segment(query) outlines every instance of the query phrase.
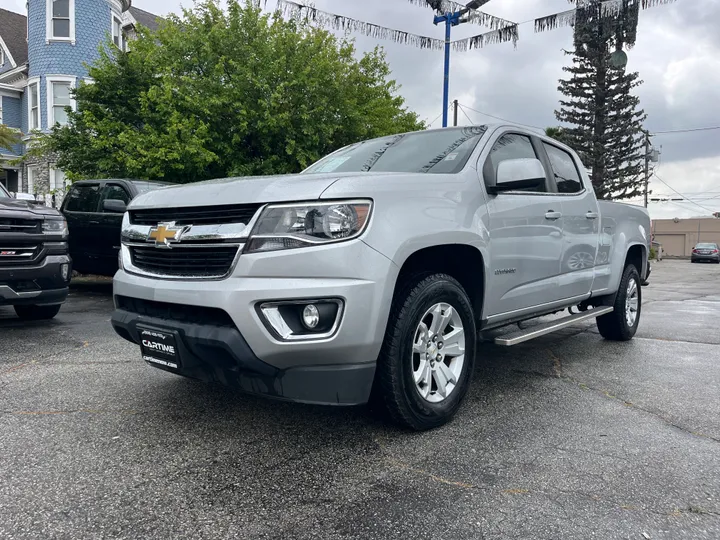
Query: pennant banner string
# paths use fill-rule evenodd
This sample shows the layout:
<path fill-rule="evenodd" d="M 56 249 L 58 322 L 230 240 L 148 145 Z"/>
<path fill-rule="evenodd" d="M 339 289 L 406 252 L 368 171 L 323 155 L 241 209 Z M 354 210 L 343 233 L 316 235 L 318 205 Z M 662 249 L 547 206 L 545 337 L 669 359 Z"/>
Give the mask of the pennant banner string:
<path fill-rule="evenodd" d="M 586 8 L 599 0 L 568 0 L 569 3 L 575 4 L 577 8 L 535 19 L 535 32 L 542 32 L 556 29 L 561 27 L 574 26 L 578 9 Z M 625 4 L 625 0 L 605 0 L 599 3 L 601 7 L 601 15 L 604 17 L 613 17 L 618 15 L 622 11 Z M 646 9 L 675 2 L 677 0 L 634 0 L 640 3 L 641 9 Z"/>
<path fill-rule="evenodd" d="M 445 44 L 444 40 L 428 37 L 386 27 L 327 12 L 311 7 L 295 3 L 289 0 L 278 0 L 278 10 L 285 17 L 298 20 L 303 19 L 309 22 L 315 23 L 323 27 L 338 30 L 357 33 L 378 39 L 389 40 L 398 43 L 412 46 L 422 49 L 442 50 Z"/>
<path fill-rule="evenodd" d="M 398 30 L 320 10 L 316 8 L 296 3 L 290 0 L 278 0 L 277 9 L 284 17 L 310 22 L 326 28 L 357 33 L 378 39 L 388 40 L 401 44 L 413 46 L 421 49 L 442 50 L 445 44 L 444 40 Z M 481 12 L 475 12 L 480 17 L 490 17 L 479 24 L 490 26 L 493 30 L 478 35 L 452 42 L 453 51 L 461 52 L 482 48 L 487 45 L 510 42 L 516 47 L 519 39 L 518 25 L 533 22 L 537 33 L 575 25 L 577 10 L 586 7 L 599 0 L 567 0 L 578 7 L 572 9 L 520 23 L 514 23 L 490 16 Z M 603 16 L 615 16 L 622 11 L 624 5 L 627 0 L 606 0 L 599 2 Z M 635 0 L 644 9 L 675 2 L 677 0 Z M 442 9 L 454 10 L 464 8 L 461 4 L 447 0 L 438 0 Z M 409 0 L 412 4 L 431 7 L 427 0 Z"/>
<path fill-rule="evenodd" d="M 467 22 L 490 28 L 492 30 L 496 30 L 507 27 L 512 27 L 515 23 L 477 10 L 470 10 L 465 16 Z M 417 6 L 430 8 L 444 14 L 449 13 L 454 13 L 468 8 L 462 4 L 451 0 L 407 0 L 412 4 Z M 658 2 L 663 0 L 654 0 Z"/>
<path fill-rule="evenodd" d="M 516 48 L 519 37 L 518 24 L 512 24 L 512 25 L 464 39 L 458 40 L 452 42 L 453 49 L 458 52 L 464 52 L 469 50 L 482 48 L 486 45 L 508 42 L 512 41 Z"/>

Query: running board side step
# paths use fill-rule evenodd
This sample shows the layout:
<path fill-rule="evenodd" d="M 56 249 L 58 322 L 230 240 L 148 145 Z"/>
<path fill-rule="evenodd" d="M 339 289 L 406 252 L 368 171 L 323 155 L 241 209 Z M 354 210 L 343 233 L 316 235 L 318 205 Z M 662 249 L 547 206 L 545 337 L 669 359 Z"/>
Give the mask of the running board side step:
<path fill-rule="evenodd" d="M 515 332 L 498 337 L 494 341 L 495 344 L 501 346 L 513 346 L 554 332 L 580 322 L 591 319 L 613 312 L 614 308 L 610 306 L 596 308 L 570 316 L 528 329 Z"/>

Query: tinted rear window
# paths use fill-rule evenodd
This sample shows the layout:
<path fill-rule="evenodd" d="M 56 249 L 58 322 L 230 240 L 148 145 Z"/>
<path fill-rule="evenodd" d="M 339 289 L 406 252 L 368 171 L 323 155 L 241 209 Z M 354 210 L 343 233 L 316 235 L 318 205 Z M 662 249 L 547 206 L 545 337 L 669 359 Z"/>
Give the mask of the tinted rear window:
<path fill-rule="evenodd" d="M 701 243 L 696 246 L 697 249 L 716 249 L 718 248 L 716 244 L 712 243 Z"/>

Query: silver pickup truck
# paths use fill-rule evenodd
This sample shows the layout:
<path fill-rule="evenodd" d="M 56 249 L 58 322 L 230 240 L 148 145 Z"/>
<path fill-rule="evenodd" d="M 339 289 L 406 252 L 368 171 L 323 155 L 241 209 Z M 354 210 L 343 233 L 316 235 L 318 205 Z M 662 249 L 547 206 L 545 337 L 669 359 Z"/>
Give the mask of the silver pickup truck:
<path fill-rule="evenodd" d="M 140 346 L 142 358 L 152 366 L 183 376 L 228 384 L 247 392 L 306 403 L 354 405 L 376 400 L 396 422 L 414 429 L 428 429 L 448 421 L 458 409 L 472 379 L 478 333 L 569 309 L 569 316 L 510 333 L 499 333 L 497 345 L 514 345 L 586 319 L 596 318 L 600 334 L 608 340 L 631 340 L 639 325 L 642 286 L 649 272 L 650 221 L 646 210 L 633 206 L 597 201 L 585 168 L 571 149 L 536 133 L 510 125 L 485 125 L 402 134 L 358 143 L 336 151 L 298 175 L 225 179 L 163 189 L 136 197 L 124 217 L 120 269 L 114 279 L 114 327 L 119 335 Z"/>

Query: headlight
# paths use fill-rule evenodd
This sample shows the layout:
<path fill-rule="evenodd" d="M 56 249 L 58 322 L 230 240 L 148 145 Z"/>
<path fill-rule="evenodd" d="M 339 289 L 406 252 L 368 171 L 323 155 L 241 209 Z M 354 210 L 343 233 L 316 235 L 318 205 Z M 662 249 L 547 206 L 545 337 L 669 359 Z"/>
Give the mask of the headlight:
<path fill-rule="evenodd" d="M 43 222 L 42 230 L 43 228 L 43 233 L 47 235 L 60 236 L 64 237 L 68 235 L 68 229 L 67 222 L 63 219 L 64 220 L 56 219 L 46 219 Z"/>
<path fill-rule="evenodd" d="M 252 232 L 246 251 L 248 253 L 292 249 L 348 240 L 358 237 L 363 233 L 369 221 L 372 204 L 370 200 L 354 200 L 323 203 L 315 203 L 284 205 L 270 205 L 264 210 Z"/>

